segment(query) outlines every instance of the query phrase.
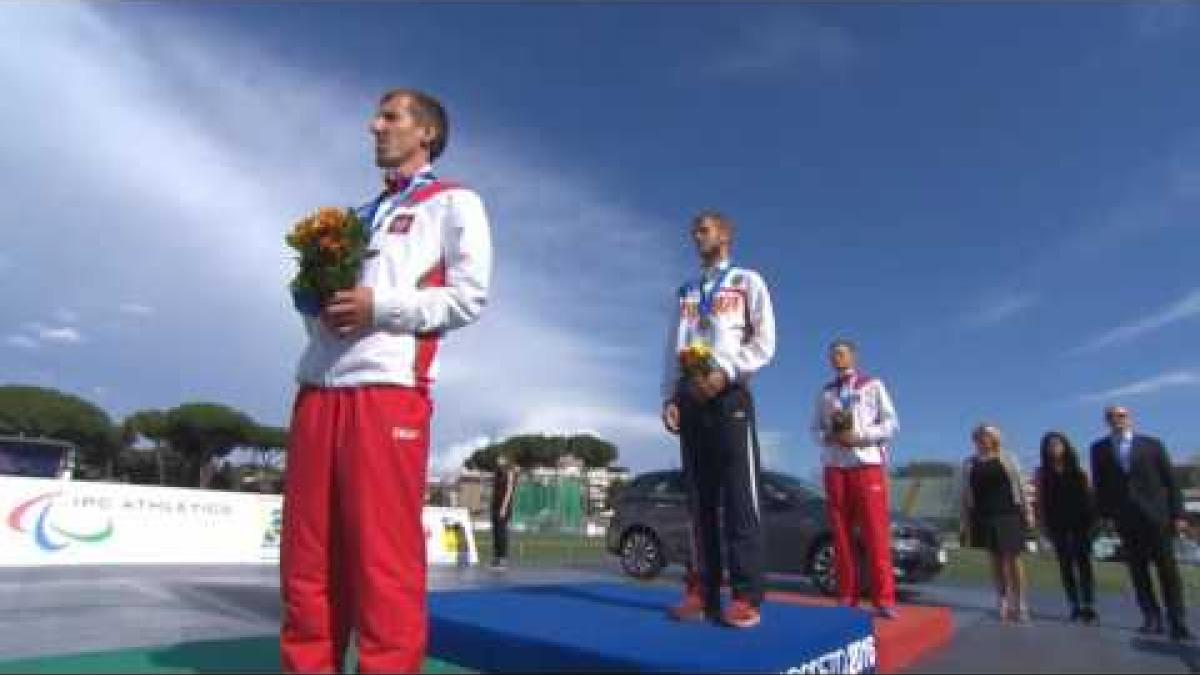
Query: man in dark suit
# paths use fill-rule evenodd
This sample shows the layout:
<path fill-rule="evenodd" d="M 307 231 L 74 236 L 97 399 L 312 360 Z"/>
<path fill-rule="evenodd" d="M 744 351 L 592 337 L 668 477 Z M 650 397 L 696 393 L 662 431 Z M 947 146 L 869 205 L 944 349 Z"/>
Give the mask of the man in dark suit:
<path fill-rule="evenodd" d="M 1097 506 L 1100 515 L 1115 525 L 1121 540 L 1138 603 L 1145 620 L 1138 632 L 1144 634 L 1159 634 L 1163 632 L 1162 611 L 1155 594 L 1149 567 L 1154 562 L 1165 602 L 1171 640 L 1192 639 L 1186 624 L 1180 577 L 1173 549 L 1173 534 L 1185 531 L 1181 493 L 1174 479 L 1170 458 L 1162 442 L 1156 438 L 1134 433 L 1129 410 L 1121 406 L 1109 406 L 1105 411 L 1105 419 L 1112 433 L 1091 445 L 1091 462 Z"/>

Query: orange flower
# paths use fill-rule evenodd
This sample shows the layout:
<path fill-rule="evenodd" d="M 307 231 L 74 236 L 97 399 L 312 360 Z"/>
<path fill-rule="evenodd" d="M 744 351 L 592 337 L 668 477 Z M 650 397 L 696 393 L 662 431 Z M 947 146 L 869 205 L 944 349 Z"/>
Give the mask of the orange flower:
<path fill-rule="evenodd" d="M 316 244 L 319 249 L 325 251 L 341 250 L 346 248 L 345 244 L 334 247 L 334 242 L 339 242 L 350 224 L 350 220 L 346 211 L 337 208 L 323 207 L 297 222 L 292 232 L 286 239 L 287 243 L 294 248 L 306 248 Z"/>
<path fill-rule="evenodd" d="M 325 207 L 317 209 L 295 223 L 290 233 L 285 236 L 285 242 L 297 252 L 298 269 L 289 286 L 298 298 L 306 298 L 304 306 L 309 307 L 312 303 L 324 301 L 334 291 L 352 287 L 361 274 L 363 262 L 376 253 L 368 248 L 368 235 L 362 223 L 351 210 Z"/>
<path fill-rule="evenodd" d="M 710 347 L 702 342 L 696 342 L 681 350 L 678 355 L 681 368 L 687 374 L 703 374 L 712 368 L 713 355 Z"/>
<path fill-rule="evenodd" d="M 330 234 L 339 232 L 345 228 L 348 223 L 345 210 L 333 208 L 325 207 L 318 210 L 315 217 L 318 228 L 322 234 Z"/>

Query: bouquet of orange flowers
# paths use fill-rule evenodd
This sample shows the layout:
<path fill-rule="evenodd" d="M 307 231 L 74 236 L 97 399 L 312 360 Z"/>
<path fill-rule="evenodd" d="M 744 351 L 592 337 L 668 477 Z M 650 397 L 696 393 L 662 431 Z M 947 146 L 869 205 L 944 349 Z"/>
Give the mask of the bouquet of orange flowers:
<path fill-rule="evenodd" d="M 710 346 L 706 343 L 697 341 L 692 343 L 687 347 L 679 352 L 679 360 L 681 368 L 684 374 L 689 377 L 698 375 L 702 376 L 707 374 L 717 366 Z"/>
<path fill-rule="evenodd" d="M 352 288 L 358 281 L 364 261 L 375 255 L 375 251 L 368 249 L 369 235 L 364 225 L 353 210 L 325 207 L 299 221 L 285 239 L 288 246 L 297 252 L 298 270 L 290 285 L 296 307 L 305 314 L 315 315 L 336 291 Z"/>

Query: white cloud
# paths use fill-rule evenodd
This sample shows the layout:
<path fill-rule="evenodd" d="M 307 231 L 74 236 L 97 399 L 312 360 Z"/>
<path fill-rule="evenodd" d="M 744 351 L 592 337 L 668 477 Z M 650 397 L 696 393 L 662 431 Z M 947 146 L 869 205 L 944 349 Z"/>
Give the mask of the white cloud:
<path fill-rule="evenodd" d="M 450 444 L 440 449 L 431 463 L 431 474 L 439 476 L 446 476 L 455 474 L 462 469 L 465 462 L 474 452 L 493 443 L 493 438 L 486 435 L 481 435 L 459 442 Z"/>
<path fill-rule="evenodd" d="M 114 12 L 99 4 L 0 5 L 0 22 L 29 40 L 0 42 L 0 87 L 23 105 L 0 108 L 0 180 L 14 193 L 39 194 L 39 200 L 11 203 L 12 216 L 34 225 L 16 234 L 23 258 L 50 260 L 74 271 L 70 277 L 33 271 L 18 280 L 12 297 L 28 298 L 21 311 L 37 316 L 37 298 L 53 295 L 77 307 L 113 307 L 115 298 L 137 297 L 117 309 L 153 308 L 155 322 L 116 341 L 90 343 L 91 364 L 75 386 L 122 377 L 129 366 L 144 374 L 138 393 L 121 392 L 127 405 L 163 407 L 198 398 L 228 402 L 274 424 L 286 420 L 303 333 L 283 291 L 292 267 L 281 236 L 292 220 L 317 205 L 361 200 L 376 186 L 364 124 L 379 92 L 346 76 L 264 51 L 258 38 L 209 28 L 162 11 Z M 533 428 L 591 428 L 619 444 L 623 462 L 635 467 L 658 464 L 668 436 L 657 427 L 656 376 L 667 304 L 683 236 L 666 243 L 658 233 L 669 229 L 642 214 L 612 206 L 611 190 L 537 147 L 519 146 L 498 127 L 457 128 L 443 169 L 480 190 L 493 221 L 497 259 L 493 296 L 481 322 L 447 337 L 442 379 L 436 391 L 435 465 L 474 438 Z M 37 326 L 42 339 L 82 341 L 78 328 Z M 392 82 L 418 76 L 415 66 L 387 73 Z M 62 205 L 52 216 L 40 205 L 50 202 Z M 97 227 L 97 214 L 120 214 Z M 75 116 L 87 109 L 86 126 Z"/>
<path fill-rule="evenodd" d="M 1117 403 L 1123 399 L 1154 394 L 1166 389 L 1181 387 L 1189 387 L 1200 385 L 1200 372 L 1195 369 L 1182 369 L 1164 373 L 1157 376 L 1122 385 L 1108 390 L 1078 396 L 1076 400 L 1081 403 Z"/>
<path fill-rule="evenodd" d="M 34 339 L 26 335 L 20 335 L 14 334 L 6 337 L 5 342 L 11 346 L 27 349 L 36 349 L 39 347 L 39 343 Z"/>
<path fill-rule="evenodd" d="M 1037 304 L 1038 298 L 1035 294 L 1027 292 L 1015 292 L 992 297 L 970 311 L 963 320 L 967 326 L 979 328 L 994 325 L 1006 321 L 1031 308 Z"/>
<path fill-rule="evenodd" d="M 785 74 L 801 71 L 840 72 L 852 64 L 860 55 L 861 48 L 848 32 L 841 27 L 825 24 L 805 15 L 788 15 L 741 25 L 737 28 L 735 39 L 722 49 L 712 68 L 716 74 L 724 76 L 740 76 L 770 74 Z"/>
<path fill-rule="evenodd" d="M 24 337 L 30 340 L 40 343 L 78 344 L 84 341 L 83 336 L 77 328 L 70 326 L 50 326 L 37 322 L 27 322 L 23 324 L 27 333 Z"/>
<path fill-rule="evenodd" d="M 119 304 L 118 311 L 124 314 L 136 316 L 147 316 L 154 313 L 154 309 L 144 304 L 129 302 Z"/>
<path fill-rule="evenodd" d="M 83 337 L 79 330 L 71 326 L 55 327 L 41 326 L 37 331 L 37 337 L 44 342 L 49 343 L 72 344 L 77 344 L 83 342 Z"/>
<path fill-rule="evenodd" d="M 1070 353 L 1076 355 L 1092 352 L 1115 344 L 1126 343 L 1148 333 L 1162 329 L 1171 325 L 1200 315 L 1200 288 L 1192 290 L 1179 300 L 1147 316 L 1120 325 L 1102 333 L 1074 349 Z"/>

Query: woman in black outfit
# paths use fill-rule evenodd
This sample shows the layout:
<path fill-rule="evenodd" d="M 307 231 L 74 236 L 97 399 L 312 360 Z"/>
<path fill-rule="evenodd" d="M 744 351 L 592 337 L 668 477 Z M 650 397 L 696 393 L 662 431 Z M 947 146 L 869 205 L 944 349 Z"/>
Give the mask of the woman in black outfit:
<path fill-rule="evenodd" d="M 961 509 L 960 526 L 963 545 L 987 550 L 990 555 L 997 598 L 999 619 L 1003 622 L 1029 623 L 1030 617 L 1027 600 L 1026 579 L 1020 556 L 1025 549 L 1027 530 L 1032 527 L 1032 514 L 1026 497 L 1019 464 L 1015 455 L 1003 449 L 1000 431 L 993 425 L 981 424 L 971 433 L 977 451 L 964 461 L 960 497 Z"/>
<path fill-rule="evenodd" d="M 1087 476 L 1081 468 L 1076 451 L 1064 433 L 1052 431 L 1042 437 L 1040 452 L 1041 462 L 1036 479 L 1039 520 L 1045 533 L 1053 544 L 1058 561 L 1063 585 L 1071 609 L 1070 620 L 1091 623 L 1098 616 L 1093 608 L 1094 586 L 1091 562 L 1092 533 L 1095 522 L 1094 504 Z"/>

